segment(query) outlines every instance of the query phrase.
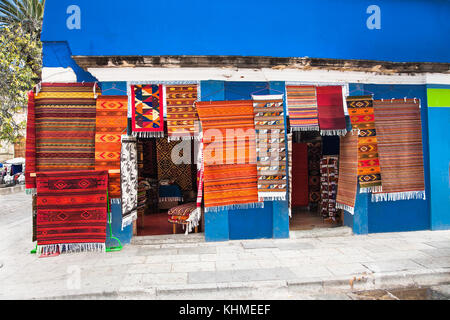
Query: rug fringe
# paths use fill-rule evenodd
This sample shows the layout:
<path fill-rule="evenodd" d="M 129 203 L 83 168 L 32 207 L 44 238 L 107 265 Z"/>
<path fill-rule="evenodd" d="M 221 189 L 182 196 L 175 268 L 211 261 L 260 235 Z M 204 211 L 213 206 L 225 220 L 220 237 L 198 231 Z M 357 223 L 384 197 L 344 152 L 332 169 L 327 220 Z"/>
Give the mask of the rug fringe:
<path fill-rule="evenodd" d="M 320 135 L 323 136 L 345 136 L 347 134 L 347 130 L 345 129 L 339 129 L 335 130 L 320 130 Z"/>
<path fill-rule="evenodd" d="M 258 197 L 260 201 L 285 201 L 287 198 L 287 196 L 285 192 L 258 192 Z"/>
<path fill-rule="evenodd" d="M 164 136 L 164 132 L 132 132 L 132 136 L 134 137 L 145 138 L 163 138 Z"/>
<path fill-rule="evenodd" d="M 356 208 L 352 207 L 351 207 L 345 204 L 339 203 L 337 201 L 336 206 L 337 207 L 335 208 L 344 210 L 346 211 L 353 215 L 354 215 L 354 209 Z"/>
<path fill-rule="evenodd" d="M 382 186 L 375 186 L 371 187 L 360 187 L 360 193 L 378 193 L 383 192 Z"/>
<path fill-rule="evenodd" d="M 161 202 L 170 202 L 179 201 L 183 201 L 183 198 L 181 197 L 160 197 L 159 200 Z"/>
<path fill-rule="evenodd" d="M 197 207 L 190 215 L 188 219 L 186 220 L 187 224 L 187 226 L 185 234 L 188 235 L 194 228 L 199 226 L 199 224 L 202 215 L 201 208 Z"/>
<path fill-rule="evenodd" d="M 284 94 L 276 94 L 272 95 L 252 95 L 252 100 L 257 101 L 275 100 L 283 100 L 284 98 Z"/>
<path fill-rule="evenodd" d="M 130 225 L 136 220 L 137 220 L 137 211 L 134 212 L 126 217 L 122 219 L 122 232 L 124 228 Z"/>
<path fill-rule="evenodd" d="M 167 138 L 169 142 L 174 141 L 184 141 L 199 140 L 198 136 L 193 135 L 185 136 L 178 136 L 174 135 L 176 136 L 168 136 L 168 138 Z"/>
<path fill-rule="evenodd" d="M 94 252 L 106 252 L 106 243 L 69 243 L 67 244 L 40 245 L 37 246 L 37 255 L 45 254 L 66 253 Z"/>
<path fill-rule="evenodd" d="M 378 193 L 372 194 L 372 202 L 390 201 L 409 200 L 415 199 L 420 200 L 426 200 L 426 196 L 425 191 L 411 191 L 407 192 L 387 193 Z"/>
<path fill-rule="evenodd" d="M 317 126 L 312 126 L 296 127 L 292 127 L 291 125 L 291 132 L 296 132 L 313 131 L 320 131 L 320 128 Z"/>
<path fill-rule="evenodd" d="M 110 201 L 111 204 L 121 204 L 121 199 L 119 198 L 111 198 Z"/>
<path fill-rule="evenodd" d="M 249 209 L 260 208 L 264 208 L 264 202 L 257 202 L 257 203 L 237 204 L 223 206 L 209 207 L 205 207 L 205 212 L 218 212 L 224 210 L 230 210 Z"/>

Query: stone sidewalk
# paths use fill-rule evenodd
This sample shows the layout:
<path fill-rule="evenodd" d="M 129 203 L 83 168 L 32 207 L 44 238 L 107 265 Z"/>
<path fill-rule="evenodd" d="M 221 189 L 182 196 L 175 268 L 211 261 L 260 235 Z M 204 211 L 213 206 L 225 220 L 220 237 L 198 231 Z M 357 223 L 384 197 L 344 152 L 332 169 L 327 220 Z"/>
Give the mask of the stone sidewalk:
<path fill-rule="evenodd" d="M 347 228 L 339 228 L 306 232 L 293 232 L 288 240 L 253 240 L 206 243 L 199 234 L 136 238 L 120 252 L 61 255 L 53 258 L 39 258 L 28 253 L 32 249 L 31 236 L 31 218 L 30 197 L 22 193 L 0 196 L 0 266 L 0 299 L 60 298 L 113 299 L 119 298 L 132 299 L 351 299 L 351 293 L 358 291 L 415 286 L 433 286 L 450 282 L 450 231 L 425 231 L 352 236 Z"/>

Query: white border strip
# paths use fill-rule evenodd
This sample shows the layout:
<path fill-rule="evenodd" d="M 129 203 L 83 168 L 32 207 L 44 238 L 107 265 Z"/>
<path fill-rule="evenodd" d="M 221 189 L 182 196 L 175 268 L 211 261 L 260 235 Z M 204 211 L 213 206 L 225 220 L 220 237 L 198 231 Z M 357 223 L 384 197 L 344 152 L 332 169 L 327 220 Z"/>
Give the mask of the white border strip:
<path fill-rule="evenodd" d="M 370 72 L 345 71 L 327 70 L 312 70 L 290 69 L 277 70 L 268 68 L 256 69 L 214 68 L 160 68 L 140 67 L 134 68 L 126 67 L 124 68 L 90 68 L 87 70 L 101 82 L 110 81 L 128 81 L 132 84 L 146 84 L 150 83 L 159 84 L 195 84 L 203 80 L 234 81 L 284 81 L 288 84 L 293 83 L 312 83 L 316 85 L 357 83 L 390 84 L 425 84 L 429 83 L 438 84 L 450 84 L 450 74 L 439 73 L 427 74 L 395 74 L 389 75 Z"/>

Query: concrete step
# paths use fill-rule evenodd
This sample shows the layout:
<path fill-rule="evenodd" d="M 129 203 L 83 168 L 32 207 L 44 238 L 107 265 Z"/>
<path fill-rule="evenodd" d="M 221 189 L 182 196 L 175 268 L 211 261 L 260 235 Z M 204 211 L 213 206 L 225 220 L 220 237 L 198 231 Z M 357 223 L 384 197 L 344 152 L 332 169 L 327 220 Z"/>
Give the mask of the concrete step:
<path fill-rule="evenodd" d="M 333 237 L 352 236 L 353 234 L 352 229 L 343 225 L 342 227 L 322 228 L 317 228 L 310 230 L 304 230 L 290 231 L 290 239 L 311 238 L 318 238 Z"/>
<path fill-rule="evenodd" d="M 205 242 L 204 233 L 191 233 L 187 235 L 183 234 L 177 234 L 153 236 L 136 236 L 132 238 L 131 243 L 133 245 L 150 245 L 167 244 L 171 244 L 194 243 Z M 337 237 L 350 236 L 353 234 L 351 228 L 347 227 L 337 227 L 333 228 L 318 228 L 310 230 L 290 231 L 290 239 L 310 238 L 331 237 Z"/>
<path fill-rule="evenodd" d="M 205 242 L 204 233 L 192 233 L 187 235 L 183 234 L 160 235 L 158 236 L 136 236 L 131 239 L 131 245 L 148 245 L 169 244 L 173 244 L 194 243 Z"/>

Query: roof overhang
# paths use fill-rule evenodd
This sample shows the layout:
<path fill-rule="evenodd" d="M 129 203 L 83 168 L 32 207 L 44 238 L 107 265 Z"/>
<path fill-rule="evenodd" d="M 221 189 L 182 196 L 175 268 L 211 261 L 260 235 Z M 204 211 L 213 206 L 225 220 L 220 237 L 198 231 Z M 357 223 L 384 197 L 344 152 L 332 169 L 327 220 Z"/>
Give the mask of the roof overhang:
<path fill-rule="evenodd" d="M 354 83 L 415 84 L 437 83 L 450 84 L 450 63 L 436 63 L 408 62 L 404 63 L 366 60 L 348 60 L 305 58 L 285 58 L 263 57 L 233 56 L 71 56 L 84 70 L 89 72 L 100 81 L 125 81 L 129 82 L 146 81 L 191 81 L 212 80 L 235 81 L 265 81 Z"/>

